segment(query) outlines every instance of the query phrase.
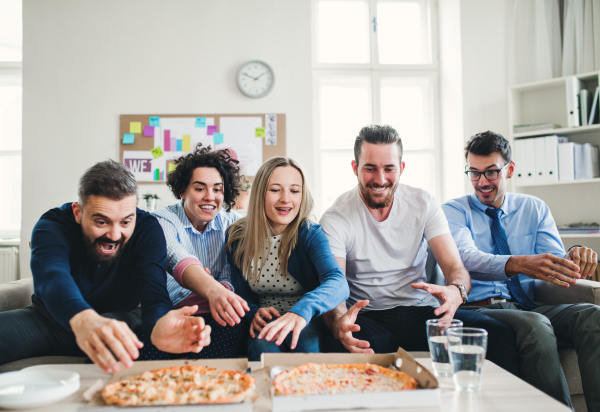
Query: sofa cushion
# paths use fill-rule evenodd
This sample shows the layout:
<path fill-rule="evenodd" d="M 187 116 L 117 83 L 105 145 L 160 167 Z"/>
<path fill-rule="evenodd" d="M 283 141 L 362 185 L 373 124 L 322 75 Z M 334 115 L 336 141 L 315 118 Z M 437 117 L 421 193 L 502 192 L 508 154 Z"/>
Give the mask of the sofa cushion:
<path fill-rule="evenodd" d="M 33 278 L 27 278 L 16 281 L 0 284 L 0 312 L 21 308 L 31 304 L 31 297 L 33 293 Z"/>

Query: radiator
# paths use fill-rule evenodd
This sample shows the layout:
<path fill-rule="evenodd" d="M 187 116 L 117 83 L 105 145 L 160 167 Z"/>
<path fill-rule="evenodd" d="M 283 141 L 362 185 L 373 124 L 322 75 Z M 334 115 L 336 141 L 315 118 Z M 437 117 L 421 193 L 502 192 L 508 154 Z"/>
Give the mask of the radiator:
<path fill-rule="evenodd" d="M 19 256 L 18 247 L 0 247 L 0 283 L 4 283 L 13 281 L 18 280 Z"/>

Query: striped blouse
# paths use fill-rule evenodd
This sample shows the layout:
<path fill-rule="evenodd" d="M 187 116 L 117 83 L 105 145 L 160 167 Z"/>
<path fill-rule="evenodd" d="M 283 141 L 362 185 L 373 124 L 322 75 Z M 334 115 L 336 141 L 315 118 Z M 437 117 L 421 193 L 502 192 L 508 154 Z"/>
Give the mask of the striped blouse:
<path fill-rule="evenodd" d="M 226 231 L 230 224 L 241 218 L 235 211 L 227 212 L 222 209 L 217 215 L 213 221 L 209 222 L 202 234 L 193 226 L 185 213 L 182 200 L 181 202 L 165 207 L 153 213 L 161 225 L 165 235 L 167 246 L 167 289 L 171 300 L 175 308 L 197 304 L 199 308 L 198 313 L 209 313 L 210 309 L 207 300 L 182 286 L 182 274 L 187 267 L 196 264 L 208 268 L 215 279 L 231 290 L 231 273 L 224 249 Z"/>

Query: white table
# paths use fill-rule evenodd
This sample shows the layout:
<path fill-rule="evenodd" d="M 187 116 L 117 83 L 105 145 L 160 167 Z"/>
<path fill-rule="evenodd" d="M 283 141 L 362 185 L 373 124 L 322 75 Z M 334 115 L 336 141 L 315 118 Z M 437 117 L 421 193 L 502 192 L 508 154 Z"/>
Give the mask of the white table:
<path fill-rule="evenodd" d="M 483 385 L 482 391 L 474 393 L 454 392 L 451 378 L 441 378 L 439 382 L 442 390 L 440 406 L 433 408 L 429 407 L 417 408 L 397 408 L 403 412 L 515 412 L 519 411 L 536 412 L 570 412 L 570 409 L 527 383 L 505 371 L 496 365 L 486 360 L 484 367 Z M 90 364 L 70 364 L 68 365 L 47 365 L 43 367 L 66 369 L 79 373 L 81 378 L 81 387 L 79 391 L 59 403 L 41 408 L 31 409 L 27 411 L 46 412 L 75 412 L 88 404 L 81 395 L 99 379 L 107 382 L 111 375 L 104 372 L 94 365 Z M 427 358 L 418 358 L 417 361 L 431 370 L 431 360 Z M 250 362 L 252 369 L 256 370 L 260 368 L 260 362 Z M 255 411 L 259 412 L 262 408 L 255 407 Z M 390 412 L 390 409 L 384 409 L 380 411 Z"/>

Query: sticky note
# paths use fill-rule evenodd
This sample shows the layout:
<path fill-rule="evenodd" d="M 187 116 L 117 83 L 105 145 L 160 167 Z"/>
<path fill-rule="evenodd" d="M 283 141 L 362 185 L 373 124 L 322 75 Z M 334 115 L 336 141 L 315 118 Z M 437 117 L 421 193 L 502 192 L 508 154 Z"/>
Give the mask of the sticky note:
<path fill-rule="evenodd" d="M 197 117 L 196 120 L 195 127 L 202 127 L 202 128 L 206 127 L 206 117 Z"/>
<path fill-rule="evenodd" d="M 224 140 L 224 136 L 223 133 L 213 133 L 213 140 L 214 144 L 222 144 Z"/>
<path fill-rule="evenodd" d="M 263 127 L 259 127 L 255 128 L 255 137 L 260 138 L 264 138 L 265 136 L 265 128 Z"/>
<path fill-rule="evenodd" d="M 153 127 L 160 127 L 160 117 L 156 116 L 152 116 L 154 117 L 149 117 L 149 125 Z"/>
<path fill-rule="evenodd" d="M 176 164 L 171 162 L 169 162 L 168 165 L 168 171 L 169 173 L 175 170 L 176 168 Z"/>
<path fill-rule="evenodd" d="M 216 125 L 210 125 L 212 126 L 207 126 L 207 135 L 213 135 L 214 133 L 218 132 L 218 129 Z"/>
<path fill-rule="evenodd" d="M 133 134 L 123 134 L 123 139 L 122 143 L 125 144 L 133 144 L 135 139 L 135 135 Z"/>
<path fill-rule="evenodd" d="M 157 146 L 151 150 L 152 156 L 153 154 L 154 159 L 156 159 L 163 156 L 163 152 L 160 146 Z"/>
<path fill-rule="evenodd" d="M 130 122 L 130 133 L 141 133 L 142 131 L 142 126 L 141 122 Z"/>
<path fill-rule="evenodd" d="M 143 136 L 148 137 L 154 137 L 154 127 L 152 126 L 144 126 L 144 129 Z"/>
<path fill-rule="evenodd" d="M 182 151 L 190 151 L 191 149 L 191 135 L 183 135 L 182 138 Z"/>

